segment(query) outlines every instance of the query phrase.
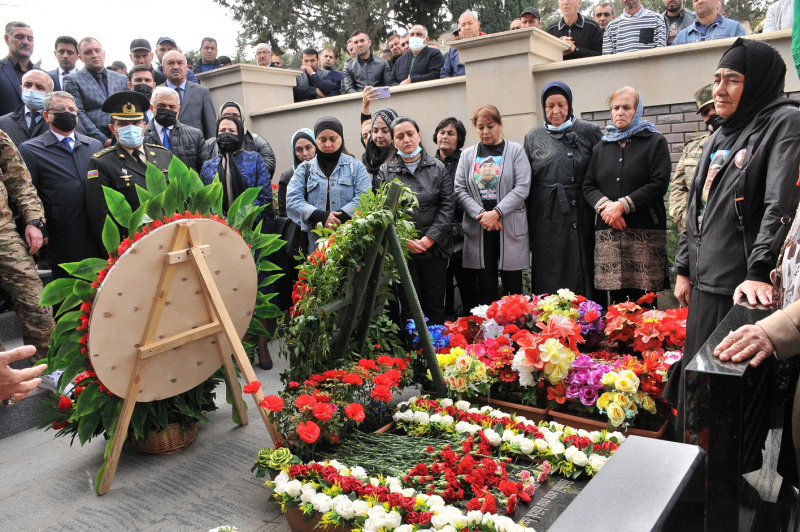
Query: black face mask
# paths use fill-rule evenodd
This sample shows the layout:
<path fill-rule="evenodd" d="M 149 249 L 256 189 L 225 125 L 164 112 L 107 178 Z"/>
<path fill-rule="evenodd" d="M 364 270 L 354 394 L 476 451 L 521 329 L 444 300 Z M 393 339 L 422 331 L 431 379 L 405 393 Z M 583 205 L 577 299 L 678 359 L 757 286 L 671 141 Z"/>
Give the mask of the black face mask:
<path fill-rule="evenodd" d="M 164 108 L 160 108 L 156 110 L 155 120 L 162 126 L 165 127 L 170 127 L 175 124 L 177 115 L 176 111 L 169 109 Z"/>
<path fill-rule="evenodd" d="M 707 122 L 706 126 L 709 131 L 714 131 L 718 130 L 721 126 L 724 120 L 720 115 L 712 115 Z"/>
<path fill-rule="evenodd" d="M 133 91 L 143 94 L 149 100 L 151 97 L 153 90 L 151 86 L 144 84 L 133 85 Z"/>
<path fill-rule="evenodd" d="M 78 122 L 77 116 L 69 112 L 63 112 L 53 113 L 53 120 L 52 125 L 57 129 L 64 132 L 70 132 L 74 130 Z"/>
<path fill-rule="evenodd" d="M 224 152 L 232 152 L 237 148 L 238 144 L 238 135 L 228 132 L 220 134 L 217 138 L 217 144 L 220 150 Z"/>

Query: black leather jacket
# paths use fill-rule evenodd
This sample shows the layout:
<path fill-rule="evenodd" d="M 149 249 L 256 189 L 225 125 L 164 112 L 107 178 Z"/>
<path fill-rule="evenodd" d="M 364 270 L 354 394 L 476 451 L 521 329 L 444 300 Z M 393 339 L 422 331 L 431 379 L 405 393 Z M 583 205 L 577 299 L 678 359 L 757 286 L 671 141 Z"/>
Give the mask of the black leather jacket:
<path fill-rule="evenodd" d="M 342 94 L 361 92 L 365 86 L 388 86 L 391 73 L 388 63 L 384 60 L 371 54 L 367 60 L 363 60 L 356 56 L 348 61 L 345 65 L 343 70 L 342 87 Z"/>

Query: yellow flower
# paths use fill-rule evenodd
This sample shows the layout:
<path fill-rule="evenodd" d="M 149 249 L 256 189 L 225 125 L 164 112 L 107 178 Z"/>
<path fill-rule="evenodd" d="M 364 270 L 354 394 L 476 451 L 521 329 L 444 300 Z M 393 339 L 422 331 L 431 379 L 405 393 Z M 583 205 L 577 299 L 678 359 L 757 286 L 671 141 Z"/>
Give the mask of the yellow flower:
<path fill-rule="evenodd" d="M 455 363 L 457 370 L 463 373 L 468 373 L 472 366 L 472 360 L 471 356 L 464 354 L 456 357 Z"/>
<path fill-rule="evenodd" d="M 634 393 L 637 391 L 635 386 L 631 380 L 620 375 L 614 382 L 616 390 L 627 393 Z"/>
<path fill-rule="evenodd" d="M 598 408 L 604 409 L 604 410 L 608 408 L 611 400 L 613 400 L 613 396 L 612 393 L 606 392 L 601 395 L 598 399 L 596 405 L 597 403 Z"/>
<path fill-rule="evenodd" d="M 642 402 L 642 407 L 648 412 L 652 414 L 656 414 L 656 405 L 653 399 L 649 396 L 645 396 Z"/>
<path fill-rule="evenodd" d="M 460 346 L 456 346 L 451 349 L 449 354 L 456 357 L 465 354 L 465 350 L 461 347 Z"/>
<path fill-rule="evenodd" d="M 617 372 L 612 371 L 607 373 L 602 377 L 601 382 L 604 385 L 608 386 L 614 384 L 618 376 Z"/>
<path fill-rule="evenodd" d="M 626 395 L 622 393 L 619 393 L 614 396 L 614 403 L 622 407 L 623 408 L 630 409 L 632 404 L 632 400 Z"/>
<path fill-rule="evenodd" d="M 615 403 L 609 405 L 607 413 L 609 420 L 614 427 L 619 427 L 624 421 L 626 416 L 623 408 Z"/>
<path fill-rule="evenodd" d="M 554 364 L 559 364 L 566 355 L 567 350 L 557 339 L 549 338 L 539 347 L 540 353 L 540 360 Z"/>
<path fill-rule="evenodd" d="M 639 379 L 636 375 L 632 370 L 624 370 L 619 372 L 619 376 L 626 379 L 630 380 L 634 387 L 638 388 L 640 383 Z"/>
<path fill-rule="evenodd" d="M 485 378 L 486 374 L 486 367 L 484 363 L 480 361 L 476 361 L 475 366 L 475 378 L 479 380 L 481 380 Z"/>
<path fill-rule="evenodd" d="M 454 387 L 456 392 L 462 392 L 462 393 L 467 391 L 467 384 L 466 380 L 462 377 L 458 377 L 455 381 L 455 385 Z"/>

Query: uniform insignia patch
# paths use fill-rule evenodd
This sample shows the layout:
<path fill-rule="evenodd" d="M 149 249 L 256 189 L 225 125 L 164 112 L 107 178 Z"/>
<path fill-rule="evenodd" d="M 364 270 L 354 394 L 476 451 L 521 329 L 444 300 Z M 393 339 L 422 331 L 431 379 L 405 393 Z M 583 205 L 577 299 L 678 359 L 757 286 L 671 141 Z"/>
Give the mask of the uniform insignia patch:
<path fill-rule="evenodd" d="M 87 179 L 92 178 L 97 178 L 98 176 L 98 170 L 89 170 L 87 174 Z"/>

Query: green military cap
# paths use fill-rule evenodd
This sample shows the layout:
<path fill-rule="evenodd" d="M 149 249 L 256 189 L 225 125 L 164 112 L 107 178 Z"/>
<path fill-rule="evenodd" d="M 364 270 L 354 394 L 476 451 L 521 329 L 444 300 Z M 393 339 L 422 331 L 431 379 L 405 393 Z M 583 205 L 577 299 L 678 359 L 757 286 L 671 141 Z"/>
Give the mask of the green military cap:
<path fill-rule="evenodd" d="M 713 96 L 713 84 L 709 84 L 697 91 L 694 95 L 695 100 L 698 107 L 696 114 L 699 114 L 703 107 L 710 104 L 713 104 L 714 101 Z"/>
<path fill-rule="evenodd" d="M 127 90 L 114 93 L 105 100 L 102 106 L 102 111 L 109 113 L 113 120 L 124 121 L 135 121 L 144 120 L 144 114 L 150 105 L 148 98 L 142 94 L 134 91 Z"/>

